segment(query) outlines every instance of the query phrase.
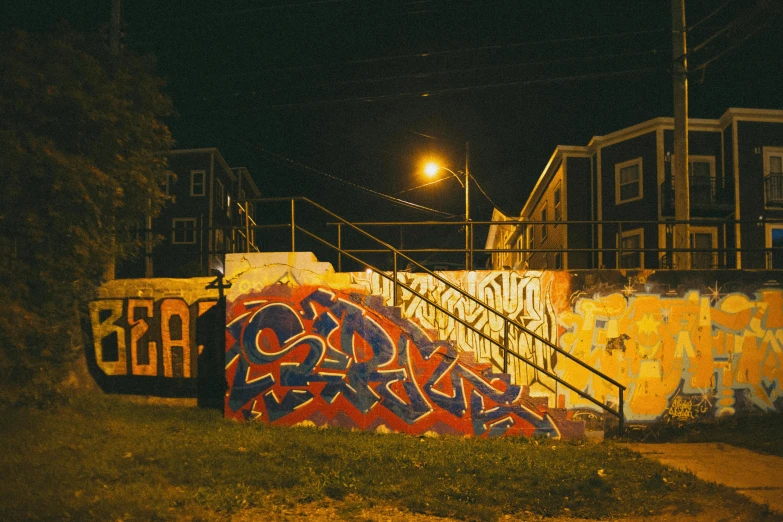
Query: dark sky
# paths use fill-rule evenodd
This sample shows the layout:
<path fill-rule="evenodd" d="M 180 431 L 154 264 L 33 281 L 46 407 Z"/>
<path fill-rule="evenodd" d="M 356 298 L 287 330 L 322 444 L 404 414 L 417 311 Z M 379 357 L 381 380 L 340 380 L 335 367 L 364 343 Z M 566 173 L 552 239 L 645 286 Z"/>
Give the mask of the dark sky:
<path fill-rule="evenodd" d="M 591 137 L 672 113 L 670 3 L 659 0 L 556 1 L 336 0 L 201 1 L 125 0 L 123 14 L 124 45 L 136 51 L 155 54 L 179 116 L 169 122 L 179 147 L 218 147 L 232 166 L 248 166 L 266 196 L 308 196 L 353 220 L 425 220 L 439 216 L 407 209 L 327 177 L 323 173 L 390 195 L 427 182 L 418 171 L 424 155 L 439 155 L 455 170 L 463 167 L 465 141 L 471 141 L 471 171 L 500 209 L 517 214 L 556 145 L 586 145 Z M 691 52 L 690 116 L 716 119 L 730 106 L 783 109 L 781 0 L 686 0 Z M 40 32 L 61 17 L 82 31 L 96 31 L 108 24 L 111 0 L 55 1 L 11 0 L 3 24 Z M 458 215 L 464 210 L 464 193 L 454 179 L 395 196 Z M 472 218 L 488 221 L 493 206 L 474 189 Z"/>

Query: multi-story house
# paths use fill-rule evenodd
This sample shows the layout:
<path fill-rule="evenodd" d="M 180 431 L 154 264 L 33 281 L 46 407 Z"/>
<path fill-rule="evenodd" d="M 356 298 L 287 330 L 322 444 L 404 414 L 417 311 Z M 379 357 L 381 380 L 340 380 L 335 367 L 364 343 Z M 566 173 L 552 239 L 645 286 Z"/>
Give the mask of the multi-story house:
<path fill-rule="evenodd" d="M 256 250 L 253 203 L 246 200 L 260 197 L 260 191 L 245 167 L 231 169 L 217 148 L 173 150 L 167 153 L 168 166 L 173 173 L 166 182 L 165 191 L 170 199 L 158 216 L 149 221 L 152 237 L 156 238 L 138 263 L 130 263 L 122 269 L 123 275 L 151 277 L 188 277 L 210 275 L 214 270 L 223 271 L 225 253 L 252 250 Z"/>
<path fill-rule="evenodd" d="M 508 234 L 506 224 L 493 225 L 487 240 L 487 249 L 528 250 L 513 255 L 500 265 L 501 256 L 493 256 L 493 266 L 544 268 L 672 268 L 674 256 L 673 232 L 675 184 L 673 118 L 658 118 L 603 136 L 593 137 L 587 146 L 557 146 L 519 215 L 516 230 Z M 689 119 L 689 135 L 690 267 L 694 269 L 725 268 L 783 268 L 783 251 L 773 249 L 783 247 L 783 110 L 730 108 L 718 119 Z"/>

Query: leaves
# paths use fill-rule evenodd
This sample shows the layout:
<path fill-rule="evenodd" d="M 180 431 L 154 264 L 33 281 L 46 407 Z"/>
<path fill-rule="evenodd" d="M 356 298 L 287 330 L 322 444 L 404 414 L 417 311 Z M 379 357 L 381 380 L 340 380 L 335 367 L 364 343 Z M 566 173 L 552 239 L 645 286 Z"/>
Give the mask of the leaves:
<path fill-rule="evenodd" d="M 91 295 L 109 262 L 130 256 L 141 246 L 135 232 L 149 211 L 155 215 L 167 198 L 161 191 L 168 172 L 163 154 L 174 142 L 162 119 L 173 112 L 171 102 L 162 91 L 164 82 L 152 73 L 154 61 L 129 54 L 113 56 L 102 41 L 61 28 L 55 34 L 34 36 L 20 31 L 0 33 L 0 113 L 0 162 L 4 189 L 0 192 L 0 250 L 10 255 L 0 266 L 0 274 L 7 285 L 7 307 L 24 310 L 39 319 L 37 331 L 30 332 L 31 326 L 14 319 L 0 323 L 0 381 L 32 360 L 53 361 L 46 353 L 63 353 L 63 331 L 74 328 L 74 313 Z"/>

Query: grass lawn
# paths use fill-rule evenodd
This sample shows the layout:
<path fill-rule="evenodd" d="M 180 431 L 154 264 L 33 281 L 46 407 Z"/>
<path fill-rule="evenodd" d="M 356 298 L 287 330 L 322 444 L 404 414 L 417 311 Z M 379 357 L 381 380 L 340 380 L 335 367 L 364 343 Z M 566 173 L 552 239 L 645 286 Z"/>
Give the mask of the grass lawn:
<path fill-rule="evenodd" d="M 138 404 L 119 397 L 97 394 L 73 396 L 68 403 L 52 409 L 8 408 L 0 412 L 0 520 L 38 519 L 51 520 L 221 520 L 254 509 L 337 501 L 351 508 L 340 516 L 351 520 L 351 513 L 375 507 L 468 520 L 497 520 L 501 515 L 603 518 L 695 512 L 720 507 L 721 512 L 747 521 L 778 519 L 727 488 L 699 481 L 691 475 L 669 469 L 608 442 L 598 444 L 519 439 L 422 438 L 346 431 L 338 429 L 276 428 L 257 423 L 248 425 L 223 420 L 219 412 L 193 408 Z"/>

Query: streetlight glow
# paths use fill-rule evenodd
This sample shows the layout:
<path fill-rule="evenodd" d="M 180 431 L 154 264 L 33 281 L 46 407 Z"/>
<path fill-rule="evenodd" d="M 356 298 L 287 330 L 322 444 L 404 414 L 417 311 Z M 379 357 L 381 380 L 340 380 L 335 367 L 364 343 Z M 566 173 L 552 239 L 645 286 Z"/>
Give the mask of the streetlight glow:
<path fill-rule="evenodd" d="M 441 168 L 439 165 L 433 162 L 429 162 L 431 163 L 427 163 L 424 169 L 424 172 L 427 176 L 432 177 L 436 175 L 437 173 Z"/>

